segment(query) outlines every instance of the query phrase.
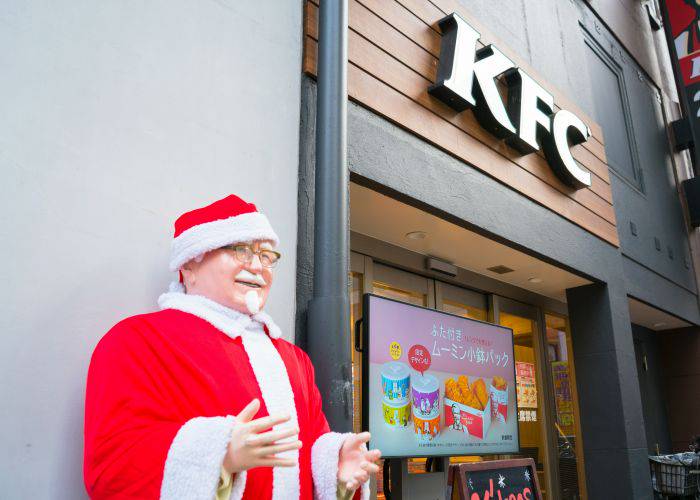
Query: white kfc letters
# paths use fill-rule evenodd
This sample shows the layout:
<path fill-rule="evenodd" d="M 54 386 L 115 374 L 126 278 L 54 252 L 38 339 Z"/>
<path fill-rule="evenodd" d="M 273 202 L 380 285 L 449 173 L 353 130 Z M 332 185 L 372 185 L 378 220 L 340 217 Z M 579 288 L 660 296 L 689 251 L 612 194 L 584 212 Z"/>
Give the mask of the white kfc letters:
<path fill-rule="evenodd" d="M 481 35 L 455 12 L 439 21 L 442 37 L 441 48 L 436 83 L 428 88 L 428 92 L 458 112 L 471 108 L 479 124 L 491 133 L 522 153 L 527 154 L 538 151 L 542 147 L 545 157 L 555 173 L 564 183 L 576 189 L 591 186 L 591 174 L 581 168 L 571 154 L 570 147 L 588 140 L 591 135 L 589 127 L 579 118 L 568 110 L 555 111 L 553 97 L 534 80 L 494 46 L 489 45 L 477 50 L 477 42 Z M 502 75 L 508 94 L 506 107 L 499 92 L 497 78 Z"/>

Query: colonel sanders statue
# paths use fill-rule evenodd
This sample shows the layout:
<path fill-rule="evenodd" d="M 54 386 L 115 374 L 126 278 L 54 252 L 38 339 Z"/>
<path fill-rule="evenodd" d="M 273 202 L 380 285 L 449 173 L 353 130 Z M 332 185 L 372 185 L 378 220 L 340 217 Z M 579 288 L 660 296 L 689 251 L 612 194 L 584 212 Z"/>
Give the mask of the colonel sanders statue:
<path fill-rule="evenodd" d="M 217 499 L 328 499 L 368 496 L 368 477 L 378 471 L 379 450 L 367 451 L 368 434 L 342 434 L 330 432 L 309 358 L 303 351 L 280 337 L 280 330 L 263 310 L 273 278 L 273 268 L 281 255 L 274 250 L 279 241 L 267 218 L 252 205 L 233 195 L 186 213 L 176 220 L 170 263 L 171 270 L 179 272 L 179 281 L 158 299 L 160 311 L 126 318 L 111 329 L 98 343 L 90 363 L 86 393 L 84 479 L 91 498 L 212 500 Z"/>

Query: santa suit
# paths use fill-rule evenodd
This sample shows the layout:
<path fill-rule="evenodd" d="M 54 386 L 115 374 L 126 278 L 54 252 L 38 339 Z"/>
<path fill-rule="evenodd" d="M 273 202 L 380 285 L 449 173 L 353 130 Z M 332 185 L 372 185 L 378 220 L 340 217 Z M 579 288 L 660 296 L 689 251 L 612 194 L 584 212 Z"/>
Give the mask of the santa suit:
<path fill-rule="evenodd" d="M 249 316 L 227 308 L 203 297 L 181 293 L 166 293 L 159 298 L 160 311 L 128 318 L 114 326 L 100 341 L 93 354 L 89 369 L 86 395 L 84 477 L 91 498 L 211 500 L 215 494 L 223 460 L 237 414 L 255 397 L 262 402 L 256 418 L 271 414 L 288 413 L 292 420 L 274 429 L 298 425 L 302 448 L 279 454 L 286 457 L 298 456 L 298 467 L 255 468 L 235 475 L 231 498 L 257 499 L 335 499 L 338 454 L 346 435 L 331 432 L 322 410 L 322 402 L 314 380 L 314 370 L 306 354 L 297 347 L 281 338 L 279 329 L 265 313 Z M 365 498 L 369 495 L 366 483 L 361 494 Z"/>

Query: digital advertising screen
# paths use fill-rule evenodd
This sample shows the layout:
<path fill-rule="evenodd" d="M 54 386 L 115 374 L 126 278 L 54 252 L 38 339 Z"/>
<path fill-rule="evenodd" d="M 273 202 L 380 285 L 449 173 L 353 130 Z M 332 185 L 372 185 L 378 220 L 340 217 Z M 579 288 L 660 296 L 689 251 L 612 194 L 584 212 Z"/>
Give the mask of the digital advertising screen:
<path fill-rule="evenodd" d="M 499 454 L 518 452 L 519 448 L 513 331 L 508 328 L 404 303 L 371 294 L 364 294 L 362 346 L 363 355 L 363 427 L 371 433 L 371 447 L 381 449 L 383 457 L 412 457 Z"/>

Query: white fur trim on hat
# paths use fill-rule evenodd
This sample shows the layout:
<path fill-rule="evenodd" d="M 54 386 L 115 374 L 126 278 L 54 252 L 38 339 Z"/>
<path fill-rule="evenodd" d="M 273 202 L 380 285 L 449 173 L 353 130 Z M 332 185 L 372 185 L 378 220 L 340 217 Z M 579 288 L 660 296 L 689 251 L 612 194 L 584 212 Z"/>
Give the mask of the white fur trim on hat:
<path fill-rule="evenodd" d="M 275 246 L 279 244 L 279 239 L 266 216 L 259 212 L 251 212 L 228 218 L 205 223 L 189 228 L 173 239 L 171 246 L 171 256 L 169 266 L 171 271 L 177 271 L 188 261 L 207 252 L 226 245 L 244 242 L 251 242 L 257 240 L 271 240 Z"/>
<path fill-rule="evenodd" d="M 341 448 L 345 440 L 354 433 L 345 433 L 329 432 L 320 436 L 315 442 L 312 447 L 311 456 L 312 473 L 314 485 L 314 496 L 316 500 L 335 500 L 337 497 L 337 481 L 339 454 Z M 361 485 L 361 496 L 362 500 L 369 500 L 369 480 Z"/>
<path fill-rule="evenodd" d="M 160 499 L 165 500 L 210 500 L 215 497 L 222 464 L 236 420 L 232 415 L 225 417 L 197 417 L 189 420 L 180 428 L 169 448 L 165 464 Z M 236 474 L 233 485 L 231 499 L 238 499 L 242 498 L 246 480 L 246 471 Z"/>

